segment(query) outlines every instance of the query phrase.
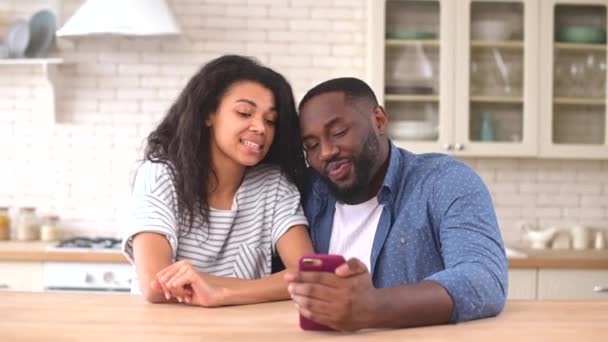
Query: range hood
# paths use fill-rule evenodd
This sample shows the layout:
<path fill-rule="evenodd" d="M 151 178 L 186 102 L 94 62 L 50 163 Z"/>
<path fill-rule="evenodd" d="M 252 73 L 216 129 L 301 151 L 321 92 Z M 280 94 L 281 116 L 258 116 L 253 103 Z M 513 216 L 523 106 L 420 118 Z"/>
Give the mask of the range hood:
<path fill-rule="evenodd" d="M 165 0 L 87 0 L 67 21 L 55 34 L 59 37 L 71 37 L 95 35 L 122 35 L 135 36 L 178 35 L 180 31 L 172 14 Z"/>

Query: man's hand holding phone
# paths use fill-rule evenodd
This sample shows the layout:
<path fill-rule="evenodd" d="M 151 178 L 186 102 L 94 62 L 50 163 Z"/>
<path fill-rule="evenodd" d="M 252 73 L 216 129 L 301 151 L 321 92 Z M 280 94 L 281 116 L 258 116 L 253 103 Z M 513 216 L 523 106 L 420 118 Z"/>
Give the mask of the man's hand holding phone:
<path fill-rule="evenodd" d="M 345 262 L 341 256 L 323 255 L 304 255 L 300 261 L 300 271 L 296 273 L 287 273 L 284 278 L 288 283 L 288 290 L 300 313 L 301 318 L 300 323 L 302 328 L 308 330 L 328 330 L 351 331 L 366 328 L 372 321 L 377 304 L 374 299 L 375 291 L 370 275 L 365 265 L 357 259 L 353 258 Z M 314 260 L 321 260 L 316 265 Z"/>

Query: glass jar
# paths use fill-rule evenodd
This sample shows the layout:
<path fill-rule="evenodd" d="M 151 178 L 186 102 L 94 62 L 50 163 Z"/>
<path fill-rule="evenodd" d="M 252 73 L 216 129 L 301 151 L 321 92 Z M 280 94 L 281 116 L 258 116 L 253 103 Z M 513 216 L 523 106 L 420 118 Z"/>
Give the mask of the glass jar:
<path fill-rule="evenodd" d="M 22 241 L 30 241 L 39 239 L 40 231 L 39 221 L 36 213 L 36 209 L 32 207 L 22 207 L 19 211 L 16 226 L 16 239 Z"/>
<path fill-rule="evenodd" d="M 7 207 L 0 207 L 0 240 L 9 240 L 10 238 L 10 230 L 11 222 L 9 214 L 9 208 Z"/>
<path fill-rule="evenodd" d="M 45 215 L 43 218 L 43 222 L 40 228 L 40 240 L 45 241 L 54 241 L 59 240 L 58 232 L 59 234 L 58 225 L 59 217 L 56 215 Z"/>

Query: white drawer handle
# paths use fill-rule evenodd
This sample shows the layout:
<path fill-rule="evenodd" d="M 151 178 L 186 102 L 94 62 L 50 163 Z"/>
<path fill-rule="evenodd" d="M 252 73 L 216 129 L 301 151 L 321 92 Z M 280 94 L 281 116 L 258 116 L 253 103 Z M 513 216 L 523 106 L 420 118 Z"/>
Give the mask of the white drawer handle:
<path fill-rule="evenodd" d="M 606 286 L 596 285 L 595 287 L 594 285 L 593 291 L 596 292 L 608 292 L 608 286 Z"/>

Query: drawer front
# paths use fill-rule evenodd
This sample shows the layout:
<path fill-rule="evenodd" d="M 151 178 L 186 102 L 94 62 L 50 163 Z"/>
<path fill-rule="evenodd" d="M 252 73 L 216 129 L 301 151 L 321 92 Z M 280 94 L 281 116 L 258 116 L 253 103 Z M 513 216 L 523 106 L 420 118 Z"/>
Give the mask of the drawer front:
<path fill-rule="evenodd" d="M 521 299 L 532 300 L 536 299 L 537 281 L 537 269 L 510 269 L 508 273 L 509 278 L 508 299 Z"/>
<path fill-rule="evenodd" d="M 0 290 L 5 291 L 42 291 L 42 263 L 24 262 L 0 262 Z"/>
<path fill-rule="evenodd" d="M 608 292 L 598 292 L 593 289 L 597 287 L 608 287 L 608 270 L 574 270 L 540 269 L 538 276 L 538 298 L 542 299 L 592 300 L 608 300 Z"/>

